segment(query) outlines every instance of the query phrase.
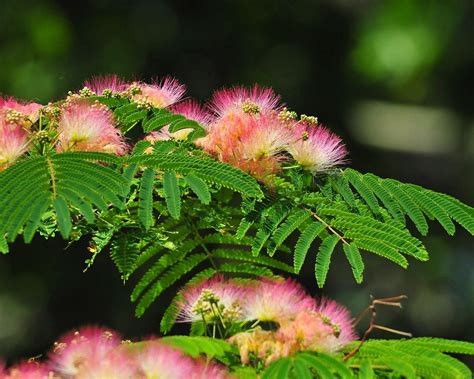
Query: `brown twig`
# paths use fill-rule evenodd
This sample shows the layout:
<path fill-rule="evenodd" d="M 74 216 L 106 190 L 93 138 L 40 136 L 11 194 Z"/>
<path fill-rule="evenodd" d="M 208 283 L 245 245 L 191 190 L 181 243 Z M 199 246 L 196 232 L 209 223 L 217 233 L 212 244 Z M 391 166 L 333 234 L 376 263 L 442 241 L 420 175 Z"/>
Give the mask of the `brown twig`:
<path fill-rule="evenodd" d="M 346 361 L 357 353 L 368 338 L 371 332 L 376 329 L 387 331 L 396 334 L 402 335 L 408 337 L 412 337 L 412 334 L 407 332 L 401 331 L 376 324 L 375 323 L 377 313 L 376 310 L 376 305 L 382 305 L 391 306 L 399 308 L 402 308 L 401 300 L 408 298 L 404 295 L 394 297 L 379 299 L 374 299 L 371 295 L 371 304 L 365 309 L 361 313 L 354 322 L 354 326 L 358 324 L 365 316 L 367 314 L 371 311 L 371 317 L 369 323 L 369 325 L 359 343 L 355 348 L 344 357 L 344 361 Z"/>

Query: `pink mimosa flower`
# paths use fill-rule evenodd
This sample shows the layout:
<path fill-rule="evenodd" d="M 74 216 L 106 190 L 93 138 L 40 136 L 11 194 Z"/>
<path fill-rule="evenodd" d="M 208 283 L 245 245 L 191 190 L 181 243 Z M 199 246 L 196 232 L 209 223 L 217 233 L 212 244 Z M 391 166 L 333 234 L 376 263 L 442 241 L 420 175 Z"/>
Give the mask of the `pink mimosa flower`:
<path fill-rule="evenodd" d="M 120 336 L 114 331 L 97 327 L 85 327 L 75 331 L 71 332 L 62 337 L 55 345 L 54 350 L 49 354 L 52 369 L 56 371 L 60 374 L 67 377 L 73 377 L 79 373 L 84 367 L 98 367 L 101 363 L 112 350 L 120 344 L 121 340 Z"/>
<path fill-rule="evenodd" d="M 134 94 L 132 98 L 135 100 L 145 101 L 157 108 L 166 108 L 176 103 L 181 99 L 185 92 L 185 86 L 181 84 L 175 79 L 170 77 L 165 77 L 162 81 L 151 84 L 139 83 L 133 83 L 132 85 L 139 87 L 140 93 Z"/>
<path fill-rule="evenodd" d="M 224 116 L 230 114 L 248 113 L 253 114 L 266 114 L 273 111 L 277 111 L 281 106 L 279 105 L 280 97 L 274 93 L 272 89 L 255 85 L 254 87 L 248 88 L 240 86 L 227 89 L 223 89 L 214 93 L 212 100 L 209 107 L 219 116 Z"/>
<path fill-rule="evenodd" d="M 29 140 L 27 131 L 17 124 L 10 124 L 0 120 L 0 171 L 11 165 L 13 163 L 28 150 Z"/>
<path fill-rule="evenodd" d="M 243 305 L 244 316 L 246 320 L 271 321 L 279 323 L 295 318 L 299 312 L 314 308 L 315 302 L 313 298 L 306 294 L 305 290 L 297 283 L 291 279 L 281 280 L 277 280 L 261 279 L 256 285 L 252 287 Z"/>
<path fill-rule="evenodd" d="M 357 338 L 353 325 L 353 320 L 348 309 L 333 300 L 322 298 L 317 303 L 315 311 L 321 314 L 325 320 L 329 321 L 336 331 L 335 335 L 337 338 L 333 339 L 330 344 L 334 351 L 336 350 Z"/>
<path fill-rule="evenodd" d="M 292 131 L 282 124 L 275 115 L 268 115 L 230 114 L 216 120 L 208 129 L 208 135 L 199 143 L 205 150 L 214 155 L 220 160 L 235 166 L 264 181 L 267 175 L 277 173 L 280 169 L 280 162 L 285 157 L 281 154 L 285 151 L 293 139 Z"/>
<path fill-rule="evenodd" d="M 185 356 L 182 352 L 158 342 L 149 341 L 143 348 L 138 351 L 134 357 L 138 370 L 144 378 L 161 378 L 165 379 L 182 378 L 193 378 L 193 374 L 195 373 L 195 362 L 189 357 Z"/>
<path fill-rule="evenodd" d="M 8 99 L 0 97 L 0 118 L 7 122 L 7 123 L 16 124 L 20 126 L 26 126 L 30 125 L 38 120 L 39 116 L 39 112 L 43 105 L 36 103 L 23 103 L 13 98 L 8 98 Z"/>
<path fill-rule="evenodd" d="M 225 367 L 206 361 L 202 359 L 195 362 L 193 375 L 190 377 L 193 379 L 234 379 L 235 377 L 229 374 L 229 373 Z"/>
<path fill-rule="evenodd" d="M 113 113 L 105 106 L 98 103 L 91 104 L 87 101 L 79 101 L 68 103 L 63 109 L 59 120 L 58 135 L 59 133 L 57 151 L 90 151 L 103 152 L 122 155 L 128 150 L 121 133 L 114 125 Z"/>
<path fill-rule="evenodd" d="M 125 350 L 124 348 L 118 347 L 108 353 L 105 357 L 100 360 L 94 360 L 86 363 L 80 367 L 77 373 L 74 377 L 74 379 L 99 379 L 103 378 L 112 379 L 129 379 L 140 378 L 138 368 L 130 352 Z"/>
<path fill-rule="evenodd" d="M 45 365 L 37 362 L 31 361 L 27 361 L 14 366 L 10 368 L 5 375 L 0 377 L 3 379 L 50 379 L 59 378 L 52 373 Z"/>
<path fill-rule="evenodd" d="M 336 166 L 345 162 L 344 158 L 347 154 L 347 150 L 339 137 L 326 128 L 322 126 L 299 124 L 294 126 L 293 130 L 295 138 L 294 142 L 290 144 L 289 151 L 293 158 L 303 167 L 314 173 L 326 171 Z"/>
<path fill-rule="evenodd" d="M 193 322 L 205 320 L 207 322 L 215 322 L 219 320 L 221 315 L 223 320 L 234 321 L 242 319 L 242 306 L 241 302 L 245 299 L 247 288 L 241 285 L 238 285 L 228 280 L 227 281 L 221 276 L 216 276 L 213 278 L 185 288 L 181 292 L 182 296 L 182 300 L 178 305 L 180 311 L 178 318 L 178 322 Z"/>
<path fill-rule="evenodd" d="M 86 87 L 98 95 L 103 95 L 105 91 L 110 91 L 114 93 L 119 93 L 123 91 L 127 88 L 127 83 L 120 78 L 116 75 L 106 75 L 102 76 L 96 76 L 85 82 L 83 86 Z"/>
<path fill-rule="evenodd" d="M 276 337 L 276 333 L 272 331 L 268 331 L 262 330 L 259 326 L 250 331 L 237 333 L 227 340 L 238 347 L 240 356 L 242 364 L 249 364 L 252 356 L 263 361 L 265 365 L 268 365 L 279 358 L 286 357 L 297 351 L 294 341 L 279 341 Z"/>

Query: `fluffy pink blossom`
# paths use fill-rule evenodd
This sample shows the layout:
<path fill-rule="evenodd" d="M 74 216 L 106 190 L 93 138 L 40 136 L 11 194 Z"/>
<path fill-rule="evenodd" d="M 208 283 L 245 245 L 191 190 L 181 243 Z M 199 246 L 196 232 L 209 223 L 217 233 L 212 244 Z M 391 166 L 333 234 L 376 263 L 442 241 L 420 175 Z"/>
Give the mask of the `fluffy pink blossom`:
<path fill-rule="evenodd" d="M 192 100 L 186 100 L 174 105 L 171 109 L 174 113 L 183 115 L 188 119 L 196 121 L 203 126 L 207 126 L 212 117 L 211 114 L 198 103 Z M 167 125 L 158 131 L 152 132 L 145 137 L 146 140 L 152 143 L 159 141 L 174 139 L 175 140 L 185 140 L 193 130 L 192 128 L 187 128 L 174 132 L 169 132 L 169 126 Z"/>
<path fill-rule="evenodd" d="M 177 378 L 192 378 L 195 368 L 195 362 L 189 357 L 185 356 L 182 352 L 158 342 L 147 342 L 143 348 L 138 351 L 134 358 L 138 369 L 144 378 L 164 378 L 168 379 Z"/>
<path fill-rule="evenodd" d="M 234 379 L 235 377 L 229 374 L 228 370 L 222 366 L 207 361 L 203 359 L 199 359 L 201 360 L 196 361 L 194 367 L 194 372 L 191 378 L 194 379 Z"/>
<path fill-rule="evenodd" d="M 177 81 L 175 78 L 167 77 L 162 80 L 153 84 L 137 83 L 132 84 L 140 89 L 139 93 L 133 95 L 133 99 L 139 101 L 145 101 L 157 108 L 166 108 L 176 103 L 181 99 L 185 92 L 185 86 Z"/>
<path fill-rule="evenodd" d="M 63 107 L 59 121 L 58 130 L 59 135 L 57 149 L 59 151 L 90 151 L 103 152 L 122 155 L 126 152 L 127 148 L 121 133 L 114 125 L 113 113 L 104 105 L 97 103 L 92 104 L 87 101 L 83 101 L 79 100 L 68 103 Z"/>
<path fill-rule="evenodd" d="M 298 124 L 293 127 L 294 137 L 294 142 L 290 144 L 289 151 L 293 158 L 303 167 L 314 173 L 326 171 L 336 166 L 345 162 L 345 158 L 347 151 L 341 139 L 336 135 L 326 128 L 320 125 L 314 125 Z"/>
<path fill-rule="evenodd" d="M 76 331 L 68 333 L 57 341 L 53 350 L 49 356 L 51 364 L 51 368 L 63 376 L 70 377 L 78 374 L 81 370 L 85 370 L 89 367 L 98 367 L 106 358 L 109 353 L 120 344 L 121 339 L 117 332 L 102 328 L 96 327 L 85 327 Z"/>
<path fill-rule="evenodd" d="M 33 361 L 26 361 L 10 368 L 4 376 L 0 376 L 3 379 L 50 379 L 59 378 L 53 374 L 53 372 L 49 370 L 47 366 L 43 364 Z"/>
<path fill-rule="evenodd" d="M 334 349 L 337 349 L 358 338 L 353 327 L 353 320 L 348 309 L 333 300 L 322 298 L 317 303 L 315 310 L 328 320 L 335 328 L 337 332 L 337 339 L 331 342 Z"/>
<path fill-rule="evenodd" d="M 247 292 L 247 287 L 235 283 L 225 279 L 221 276 L 216 276 L 197 284 L 186 287 L 181 291 L 182 299 L 178 306 L 180 310 L 178 317 L 178 321 L 183 322 L 194 322 L 203 320 L 203 317 L 208 322 L 214 322 L 220 319 L 218 312 L 223 319 L 231 321 L 242 320 L 242 306 L 241 302 L 245 299 Z"/>
<path fill-rule="evenodd" d="M 197 102 L 193 100 L 186 100 L 178 103 L 172 106 L 171 109 L 173 113 L 180 114 L 184 115 L 187 118 L 196 121 L 202 125 L 205 126 L 209 124 L 212 118 L 212 116 L 207 109 L 202 106 Z"/>
<path fill-rule="evenodd" d="M 262 330 L 259 326 L 250 331 L 237 333 L 227 340 L 236 346 L 239 350 L 241 362 L 246 365 L 251 363 L 251 356 L 263 361 L 265 365 L 269 365 L 272 362 L 280 358 L 289 356 L 296 351 L 294 341 L 281 341 L 277 339 L 277 334 L 273 331 L 268 331 Z"/>
<path fill-rule="evenodd" d="M 99 360 L 93 360 L 81 366 L 73 379 L 96 379 L 100 378 L 121 379 L 125 379 L 140 378 L 139 371 L 135 361 L 129 351 L 124 348 L 119 347 L 109 351 L 105 357 Z"/>
<path fill-rule="evenodd" d="M 231 114 L 248 113 L 253 113 L 266 114 L 273 111 L 277 111 L 280 107 L 280 97 L 274 93 L 272 89 L 255 85 L 254 87 L 248 88 L 240 86 L 227 89 L 223 89 L 215 92 L 209 107 L 219 116 L 223 116 Z"/>
<path fill-rule="evenodd" d="M 279 323 L 293 319 L 301 312 L 308 309 L 312 309 L 315 305 L 314 299 L 306 294 L 305 290 L 296 282 L 290 279 L 282 280 L 277 280 L 261 279 L 256 285 L 251 288 L 243 305 L 243 312 L 245 320 L 271 321 Z"/>
<path fill-rule="evenodd" d="M 16 124 L 20 126 L 26 126 L 37 121 L 39 117 L 39 112 L 42 107 L 44 107 L 40 104 L 31 102 L 32 103 L 23 103 L 13 98 L 4 98 L 0 97 L 0 119 L 3 119 L 6 123 Z"/>
<path fill-rule="evenodd" d="M 85 82 L 83 86 L 88 88 L 98 95 L 102 95 L 105 89 L 111 91 L 115 93 L 119 93 L 123 91 L 127 88 L 127 83 L 120 78 L 116 75 L 106 75 L 102 76 L 96 76 Z"/>
<path fill-rule="evenodd" d="M 16 124 L 10 124 L 0 119 L 0 171 L 1 171 L 13 163 L 28 150 L 29 140 L 27 130 Z"/>
<path fill-rule="evenodd" d="M 208 135 L 199 143 L 206 151 L 215 156 L 220 160 L 235 166 L 265 182 L 267 175 L 278 173 L 280 169 L 280 163 L 284 157 L 283 153 L 288 147 L 293 138 L 291 131 L 279 121 L 275 115 L 229 114 L 218 119 L 208 127 Z"/>

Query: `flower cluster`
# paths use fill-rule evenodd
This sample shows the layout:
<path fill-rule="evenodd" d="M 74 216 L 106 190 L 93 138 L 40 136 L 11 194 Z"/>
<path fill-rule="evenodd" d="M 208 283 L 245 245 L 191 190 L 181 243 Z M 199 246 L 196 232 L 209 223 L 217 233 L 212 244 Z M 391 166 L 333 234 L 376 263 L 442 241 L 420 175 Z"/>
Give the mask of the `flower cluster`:
<path fill-rule="evenodd" d="M 185 322 L 203 322 L 207 324 L 220 324 L 224 329 L 239 323 L 243 326 L 240 331 L 228 339 L 239 348 L 242 363 L 247 364 L 253 359 L 263 360 L 266 365 L 283 356 L 287 356 L 296 352 L 307 350 L 331 353 L 335 352 L 356 338 L 349 311 L 332 300 L 322 299 L 318 301 L 307 295 L 302 287 L 292 280 L 276 280 L 264 279 L 240 283 L 218 276 L 181 290 L 181 300 L 178 306 L 179 310 L 178 321 Z M 273 330 L 264 330 L 265 325 L 274 325 Z"/>
<path fill-rule="evenodd" d="M 115 75 L 91 78 L 77 93 L 70 92 L 66 100 L 43 107 L 35 103 L 21 103 L 14 99 L 0 99 L 0 170 L 8 167 L 31 148 L 32 142 L 49 143 L 59 152 L 70 151 L 90 151 L 124 155 L 130 148 L 126 142 L 112 108 L 98 102 L 97 96 L 125 100 L 134 104 L 138 109 L 149 111 L 151 116 L 154 108 L 167 108 L 170 112 L 182 115 L 197 122 L 206 129 L 207 135 L 194 141 L 195 145 L 221 161 L 235 166 L 251 174 L 264 183 L 271 183 L 271 178 L 287 167 L 301 167 L 314 175 L 329 170 L 345 162 L 346 150 L 340 138 L 319 123 L 316 117 L 301 115 L 300 119 L 295 112 L 290 111 L 281 104 L 280 99 L 271 89 L 255 86 L 251 88 L 239 87 L 217 91 L 209 104 L 203 106 L 192 100 L 183 100 L 185 86 L 169 76 L 150 84 L 137 81 L 128 83 Z M 170 125 L 163 125 L 160 130 L 149 133 L 143 138 L 152 144 L 166 140 L 182 141 L 188 138 L 193 129 L 186 128 L 170 133 Z M 154 151 L 151 146 L 146 152 Z"/>
<path fill-rule="evenodd" d="M 117 332 L 107 329 L 95 327 L 86 327 L 69 333 L 60 338 L 55 344 L 53 349 L 48 356 L 49 360 L 43 363 L 32 360 L 24 362 L 0 371 L 0 379 L 88 379 L 98 378 L 117 379 L 148 379 L 157 378 L 178 379 L 182 378 L 197 379 L 222 379 L 230 377 L 227 370 L 218 365 L 189 357 L 177 350 L 165 344 L 158 339 L 145 341 L 135 344 L 122 340 Z"/>
<path fill-rule="evenodd" d="M 6 99 L 0 97 L 0 171 L 4 169 L 16 161 L 22 155 L 27 152 L 29 145 L 29 127 L 36 121 L 39 116 L 39 110 L 41 105 L 34 103 L 21 103 L 12 98 Z"/>
<path fill-rule="evenodd" d="M 343 163 L 347 152 L 340 138 L 318 123 L 316 118 L 303 115 L 298 119 L 295 112 L 290 112 L 280 104 L 279 98 L 271 89 L 255 86 L 251 89 L 240 87 L 226 89 L 216 92 L 210 106 L 216 116 L 208 128 L 208 135 L 202 140 L 198 142 L 204 149 L 221 160 L 236 166 L 248 172 L 264 182 L 269 175 L 278 173 L 282 169 L 283 162 L 291 162 L 291 158 L 299 165 L 313 173 L 325 171 Z"/>

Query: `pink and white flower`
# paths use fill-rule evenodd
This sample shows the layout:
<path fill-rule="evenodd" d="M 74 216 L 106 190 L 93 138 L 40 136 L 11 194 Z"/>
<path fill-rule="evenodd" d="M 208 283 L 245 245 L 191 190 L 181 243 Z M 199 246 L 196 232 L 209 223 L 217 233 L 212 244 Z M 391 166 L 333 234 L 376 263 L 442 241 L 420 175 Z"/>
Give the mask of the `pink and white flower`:
<path fill-rule="evenodd" d="M 126 82 L 116 75 L 105 75 L 103 76 L 96 76 L 85 82 L 83 86 L 86 87 L 98 95 L 103 95 L 105 91 L 110 91 L 113 93 L 119 93 L 125 90 L 128 86 Z"/>
<path fill-rule="evenodd" d="M 331 349 L 336 350 L 357 338 L 353 325 L 353 320 L 348 309 L 333 300 L 322 298 L 317 303 L 315 311 L 322 315 L 325 320 L 329 321 L 336 331 L 335 336 L 336 338 L 330 341 Z"/>
<path fill-rule="evenodd" d="M 77 373 L 74 377 L 74 379 L 99 379 L 103 378 L 118 379 L 125 379 L 140 378 L 140 377 L 137 365 L 129 351 L 122 347 L 118 347 L 108 352 L 105 357 L 100 360 L 93 360 L 81 365 Z"/>
<path fill-rule="evenodd" d="M 117 332 L 107 329 L 96 327 L 85 327 L 75 331 L 71 332 L 59 339 L 49 356 L 52 369 L 65 377 L 73 377 L 78 374 L 81 370 L 86 370 L 90 367 L 99 367 L 106 358 L 109 353 L 120 344 L 121 338 Z"/>
<path fill-rule="evenodd" d="M 37 121 L 39 117 L 40 108 L 44 107 L 40 104 L 31 102 L 32 103 L 23 103 L 13 98 L 4 98 L 0 97 L 0 118 L 7 123 L 13 124 L 17 124 L 19 126 L 28 126 Z"/>
<path fill-rule="evenodd" d="M 49 370 L 47 366 L 43 364 L 33 361 L 26 361 L 10 368 L 6 373 L 1 376 L 2 379 L 50 379 L 59 378 L 53 374 L 53 372 Z"/>
<path fill-rule="evenodd" d="M 137 83 L 133 83 L 132 85 L 137 87 L 140 91 L 132 96 L 133 100 L 146 102 L 157 108 L 166 108 L 178 102 L 183 96 L 186 90 L 184 85 L 180 83 L 175 79 L 170 77 L 166 77 L 162 80 L 153 84 Z"/>
<path fill-rule="evenodd" d="M 267 114 L 281 109 L 280 98 L 271 88 L 261 87 L 257 85 L 252 86 L 254 87 L 248 88 L 240 86 L 227 89 L 223 89 L 215 92 L 209 107 L 219 116 L 225 116 L 231 114 L 238 114 L 242 113 L 253 114 Z"/>
<path fill-rule="evenodd" d="M 113 154 L 122 155 L 128 150 L 121 133 L 115 126 L 113 114 L 106 106 L 98 103 L 98 102 L 91 104 L 87 101 L 76 100 L 66 104 L 62 110 L 57 131 L 58 131 L 58 139 L 57 150 L 61 152 L 66 151 L 89 151 L 104 152 Z"/>
<path fill-rule="evenodd" d="M 180 322 L 193 322 L 205 320 L 207 322 L 216 322 L 222 319 L 230 321 L 242 320 L 242 302 L 245 298 L 247 293 L 247 288 L 225 279 L 221 276 L 216 276 L 197 284 L 186 287 L 181 291 L 182 299 L 178 304 L 180 311 L 177 319 Z"/>
<path fill-rule="evenodd" d="M 294 142 L 289 145 L 289 152 L 296 162 L 313 173 L 326 171 L 331 169 L 338 165 L 345 163 L 345 158 L 347 151 L 340 137 L 339 137 L 323 126 L 319 125 L 317 126 L 302 124 L 298 124 L 293 127 L 294 138 Z"/>
<path fill-rule="evenodd" d="M 7 123 L 0 119 L 0 171 L 1 171 L 15 162 L 22 155 L 27 152 L 29 144 L 28 132 L 19 125 Z"/>
<path fill-rule="evenodd" d="M 158 342 L 152 342 L 150 341 L 141 349 L 138 352 L 134 357 L 139 373 L 145 378 L 162 378 L 166 379 L 179 378 L 192 378 L 195 370 L 195 362 L 190 358 L 185 356 L 179 351 L 163 344 Z"/>
<path fill-rule="evenodd" d="M 281 280 L 276 280 L 262 279 L 252 286 L 243 305 L 243 313 L 246 320 L 270 321 L 280 323 L 285 321 L 294 319 L 300 312 L 314 308 L 315 302 L 313 298 L 306 294 L 305 290 L 297 283 L 291 279 Z"/>

